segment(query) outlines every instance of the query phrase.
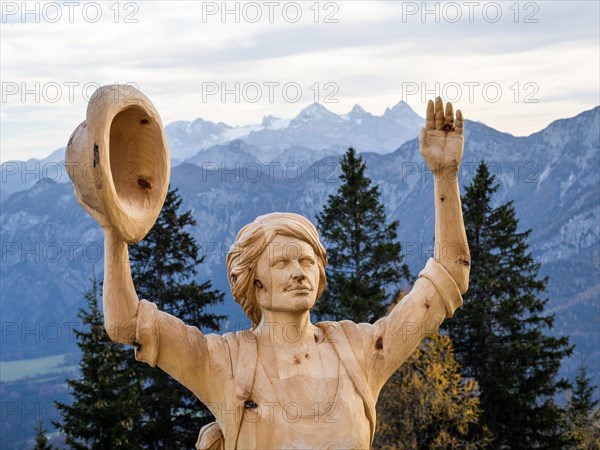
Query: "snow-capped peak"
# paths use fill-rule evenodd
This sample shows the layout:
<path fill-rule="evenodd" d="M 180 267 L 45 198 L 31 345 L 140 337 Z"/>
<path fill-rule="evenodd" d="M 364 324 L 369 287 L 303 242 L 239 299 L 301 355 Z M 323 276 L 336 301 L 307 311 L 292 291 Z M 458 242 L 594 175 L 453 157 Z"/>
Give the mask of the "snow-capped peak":
<path fill-rule="evenodd" d="M 386 108 L 384 115 L 394 114 L 395 115 L 402 114 L 406 114 L 415 115 L 416 114 L 412 109 L 407 103 L 403 101 L 399 101 L 398 103 L 391 108 Z"/>
<path fill-rule="evenodd" d="M 276 117 L 271 115 L 263 116 L 262 124 L 261 125 L 263 129 L 276 130 L 286 128 L 289 124 L 290 120 Z"/>
<path fill-rule="evenodd" d="M 315 120 L 319 120 L 328 117 L 339 117 L 334 113 L 333 113 L 319 103 L 314 103 L 301 110 L 297 117 L 314 119 Z"/>
<path fill-rule="evenodd" d="M 355 104 L 352 109 L 348 114 L 350 116 L 360 116 L 366 114 L 366 112 L 359 104 Z"/>

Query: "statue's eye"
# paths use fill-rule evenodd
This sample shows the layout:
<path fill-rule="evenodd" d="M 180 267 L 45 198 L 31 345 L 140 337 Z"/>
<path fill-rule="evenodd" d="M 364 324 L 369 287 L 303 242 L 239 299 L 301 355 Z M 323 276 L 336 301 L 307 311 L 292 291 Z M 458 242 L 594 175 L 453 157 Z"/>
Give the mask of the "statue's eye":
<path fill-rule="evenodd" d="M 314 259 L 310 258 L 302 258 L 301 261 L 300 261 L 303 266 L 311 266 L 315 264 L 315 263 Z"/>
<path fill-rule="evenodd" d="M 273 265 L 273 267 L 280 269 L 282 269 L 286 267 L 287 263 L 287 261 L 285 260 L 277 260 Z"/>

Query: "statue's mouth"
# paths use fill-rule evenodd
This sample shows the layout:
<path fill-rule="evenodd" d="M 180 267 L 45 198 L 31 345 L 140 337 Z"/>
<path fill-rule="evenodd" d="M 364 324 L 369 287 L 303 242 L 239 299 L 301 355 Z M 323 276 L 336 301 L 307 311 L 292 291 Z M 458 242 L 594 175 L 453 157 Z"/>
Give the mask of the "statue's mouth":
<path fill-rule="evenodd" d="M 312 290 L 313 289 L 309 286 L 306 286 L 302 285 L 300 286 L 292 286 L 285 289 L 286 292 L 302 292 L 300 291 L 311 292 Z"/>

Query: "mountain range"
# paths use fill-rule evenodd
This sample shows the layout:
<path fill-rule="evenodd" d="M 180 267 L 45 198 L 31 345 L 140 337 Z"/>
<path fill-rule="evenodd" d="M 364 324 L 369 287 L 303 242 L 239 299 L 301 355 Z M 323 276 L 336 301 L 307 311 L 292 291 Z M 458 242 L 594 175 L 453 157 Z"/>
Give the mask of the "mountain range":
<path fill-rule="evenodd" d="M 357 150 L 381 153 L 388 153 L 394 151 L 404 142 L 415 136 L 422 126 L 423 121 L 406 103 L 401 101 L 391 108 L 387 108 L 382 116 L 373 115 L 356 104 L 349 113 L 341 115 L 335 114 L 319 103 L 314 103 L 301 110 L 297 116 L 290 120 L 269 116 L 264 117 L 261 124 L 235 127 L 222 123 L 213 123 L 200 118 L 191 122 L 179 121 L 167 125 L 165 129 L 170 148 L 171 156 L 175 161 L 182 161 L 194 156 L 200 151 L 238 139 L 256 147 L 254 155 L 260 159 L 266 158 L 269 162 L 289 148 L 300 147 L 316 150 L 321 150 L 333 147 L 344 149 L 353 145 Z"/>

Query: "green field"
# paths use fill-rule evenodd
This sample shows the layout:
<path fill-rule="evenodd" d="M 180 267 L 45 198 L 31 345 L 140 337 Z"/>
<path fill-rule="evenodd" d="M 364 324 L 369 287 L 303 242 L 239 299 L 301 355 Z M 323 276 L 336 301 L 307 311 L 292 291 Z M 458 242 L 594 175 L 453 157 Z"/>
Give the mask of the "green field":
<path fill-rule="evenodd" d="M 0 381 L 5 382 L 11 382 L 29 376 L 34 376 L 44 374 L 50 374 L 76 370 L 78 366 L 63 366 L 65 358 L 68 354 L 61 354 L 47 357 L 23 360 L 0 362 Z"/>

